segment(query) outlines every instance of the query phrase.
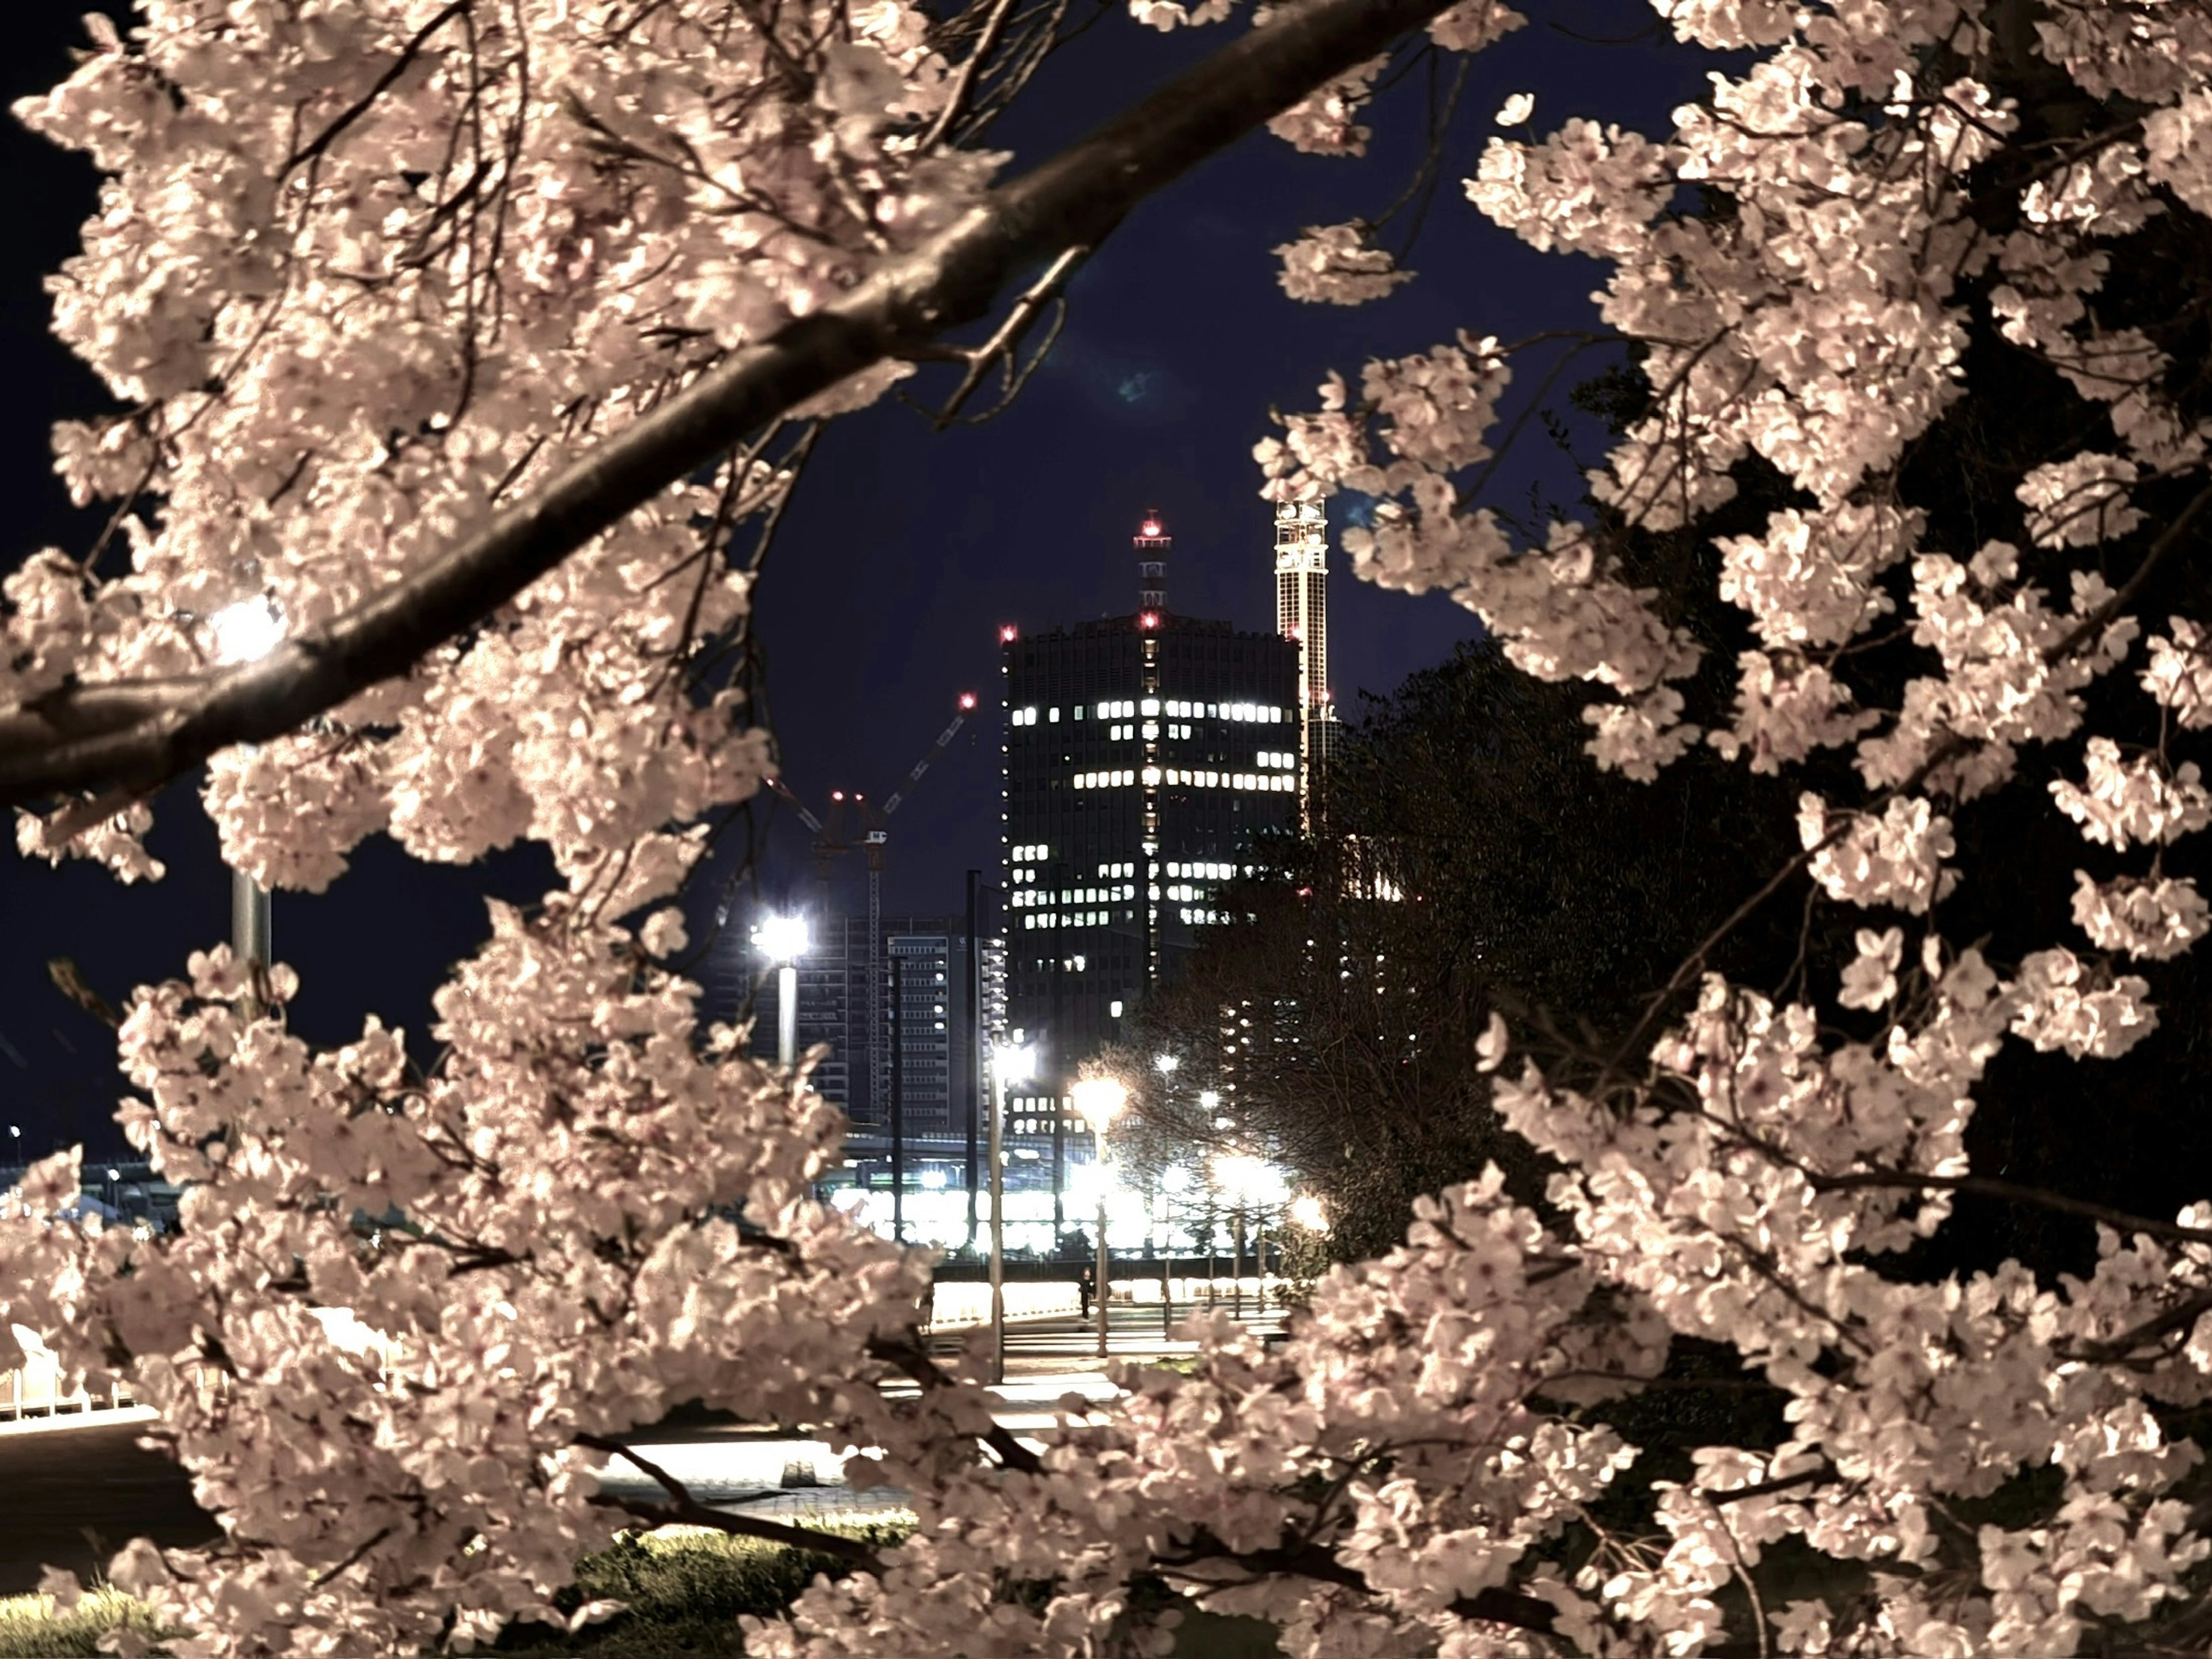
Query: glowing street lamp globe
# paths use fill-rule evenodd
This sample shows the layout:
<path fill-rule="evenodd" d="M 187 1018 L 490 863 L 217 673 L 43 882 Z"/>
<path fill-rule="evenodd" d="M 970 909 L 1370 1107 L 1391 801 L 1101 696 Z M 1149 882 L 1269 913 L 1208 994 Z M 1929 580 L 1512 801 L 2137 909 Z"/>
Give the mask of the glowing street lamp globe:
<path fill-rule="evenodd" d="M 809 927 L 804 916 L 769 916 L 757 925 L 753 933 L 753 943 L 764 957 L 779 964 L 789 963 L 805 954 L 810 945 Z"/>
<path fill-rule="evenodd" d="M 1112 1078 L 1091 1078 L 1077 1081 L 1071 1091 L 1076 1111 L 1096 1133 L 1103 1134 L 1127 1103 L 1128 1091 L 1125 1085 Z"/>

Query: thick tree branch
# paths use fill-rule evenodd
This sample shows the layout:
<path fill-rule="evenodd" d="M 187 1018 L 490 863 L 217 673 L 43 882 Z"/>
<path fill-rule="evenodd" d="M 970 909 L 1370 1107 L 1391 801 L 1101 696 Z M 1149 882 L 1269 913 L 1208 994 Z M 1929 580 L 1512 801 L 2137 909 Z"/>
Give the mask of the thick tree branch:
<path fill-rule="evenodd" d="M 234 744 L 270 740 L 410 667 L 429 649 L 482 621 L 598 534 L 769 422 L 863 369 L 915 353 L 948 331 L 981 319 L 1007 284 L 1075 247 L 1096 247 L 1135 205 L 1319 87 L 1446 9 L 1451 0 L 1305 0 L 1225 48 L 1060 155 L 1001 187 L 921 248 L 892 261 L 833 304 L 739 351 L 676 398 L 576 457 L 532 496 L 494 516 L 413 576 L 263 658 L 179 688 L 115 684 L 56 691 L 40 701 L 38 731 L 11 730 L 25 711 L 0 715 L 0 800 L 18 804 L 64 792 L 116 787 L 145 793 Z M 123 720 L 124 706 L 135 696 L 153 703 L 140 718 Z M 86 717 L 82 704 L 119 722 Z"/>
<path fill-rule="evenodd" d="M 678 1478 L 630 1446 L 599 1435 L 579 1434 L 577 1444 L 629 1461 L 670 1494 L 665 1504 L 599 1493 L 592 1501 L 603 1507 L 614 1508 L 658 1525 L 678 1523 L 702 1526 L 738 1536 L 756 1538 L 846 1559 L 872 1571 L 880 1571 L 876 1548 L 861 1540 L 710 1507 L 699 1502 Z"/>
<path fill-rule="evenodd" d="M 917 1340 L 896 1343 L 878 1337 L 869 1342 L 870 1355 L 898 1369 L 927 1392 L 950 1385 L 951 1381 Z M 1030 1475 L 1042 1473 L 1042 1461 L 1005 1426 L 994 1421 L 981 1440 L 998 1457 L 1003 1468 Z"/>

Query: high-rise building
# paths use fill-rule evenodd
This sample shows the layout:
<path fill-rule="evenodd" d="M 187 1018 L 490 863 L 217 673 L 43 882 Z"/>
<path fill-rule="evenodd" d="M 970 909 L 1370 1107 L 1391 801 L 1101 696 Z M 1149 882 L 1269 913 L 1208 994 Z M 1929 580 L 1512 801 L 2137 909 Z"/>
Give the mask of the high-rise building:
<path fill-rule="evenodd" d="M 1329 677 L 1327 592 L 1327 525 L 1323 508 L 1320 502 L 1283 502 L 1275 512 L 1275 573 L 1277 632 L 1297 649 L 1297 729 L 1301 764 L 1301 822 L 1310 828 L 1316 793 L 1324 775 L 1340 731 Z"/>
<path fill-rule="evenodd" d="M 1140 995 L 1217 916 L 1220 888 L 1255 866 L 1257 842 L 1298 824 L 1301 742 L 1297 644 L 1277 633 L 1240 632 L 1229 623 L 1184 617 L 1166 608 L 1166 559 L 1171 543 L 1157 514 L 1147 515 L 1136 538 L 1140 606 L 1130 614 L 1032 635 L 1001 629 L 1006 717 L 1004 828 L 1006 864 L 1007 1023 L 1019 1040 L 1040 1043 L 1041 1099 L 1102 1044 L 1115 1040 Z"/>
<path fill-rule="evenodd" d="M 811 1074 L 815 1090 L 846 1113 L 859 1140 L 870 1146 L 890 1133 L 895 1100 L 909 1137 L 958 1139 L 966 1135 L 978 1092 L 966 1035 L 969 989 L 965 923 L 944 916 L 887 916 L 878 959 L 884 964 L 884 982 L 872 996 L 868 981 L 867 918 L 863 915 L 810 915 L 810 948 L 798 958 L 798 1044 L 802 1054 L 819 1044 L 830 1051 Z M 747 956 L 752 984 L 753 1053 L 770 1058 L 775 1052 L 778 988 L 768 963 Z M 878 1053 L 894 1057 L 884 1068 L 882 1089 L 872 1088 L 867 1060 L 870 1012 L 877 1023 Z M 724 1012 L 738 1007 L 743 989 L 732 986 L 715 1000 Z"/>

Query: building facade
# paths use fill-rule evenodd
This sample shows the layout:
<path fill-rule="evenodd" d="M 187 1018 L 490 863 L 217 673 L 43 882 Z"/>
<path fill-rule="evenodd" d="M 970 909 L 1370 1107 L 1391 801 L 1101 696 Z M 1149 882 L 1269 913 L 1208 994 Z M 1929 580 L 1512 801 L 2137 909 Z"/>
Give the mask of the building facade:
<path fill-rule="evenodd" d="M 1132 614 L 1028 635 L 1000 631 L 1006 708 L 1005 781 L 1006 1021 L 1017 1041 L 1037 1045 L 1038 1103 L 1048 1101 L 1085 1056 L 1118 1038 L 1138 1000 L 1218 916 L 1220 890 L 1255 869 L 1268 836 L 1297 830 L 1300 799 L 1299 647 L 1279 634 L 1237 631 L 1229 623 L 1183 617 L 1165 607 L 1166 532 L 1152 514 L 1135 538 L 1142 604 Z"/>
<path fill-rule="evenodd" d="M 798 960 L 798 1043 L 802 1053 L 819 1045 L 829 1051 L 811 1073 L 815 1089 L 851 1120 L 856 1141 L 870 1149 L 891 1133 L 895 1109 L 907 1136 L 963 1139 L 975 1121 L 981 1083 L 969 1048 L 968 1003 L 972 994 L 965 921 L 947 916 L 890 916 L 884 919 L 882 986 L 868 985 L 867 920 L 864 914 L 809 914 L 810 948 Z M 750 1051 L 763 1058 L 775 1057 L 779 991 L 771 964 L 746 951 L 754 1023 Z M 870 1085 L 868 1021 L 873 1017 L 879 1052 L 890 1057 L 879 1089 Z M 742 988 L 717 1006 L 740 1008 Z"/>

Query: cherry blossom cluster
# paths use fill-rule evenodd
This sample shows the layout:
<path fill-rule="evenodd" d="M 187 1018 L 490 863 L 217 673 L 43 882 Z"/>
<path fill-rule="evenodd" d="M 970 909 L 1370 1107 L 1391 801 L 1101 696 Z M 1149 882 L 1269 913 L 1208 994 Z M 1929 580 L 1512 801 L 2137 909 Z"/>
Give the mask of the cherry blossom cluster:
<path fill-rule="evenodd" d="M 931 43 L 927 13 L 901 0 L 825 0 L 759 13 L 702 0 L 656 6 L 377 0 L 303 17 L 285 5 L 149 0 L 128 37 L 95 16 L 94 50 L 69 81 L 16 113 L 52 140 L 86 150 L 109 176 L 101 211 L 55 286 L 57 331 L 112 388 L 124 412 L 58 434 L 60 468 L 77 499 L 151 497 L 159 510 L 125 512 L 117 532 L 130 568 L 106 580 L 46 554 L 9 580 L 18 649 L 0 669 L 0 702 L 19 702 L 62 680 L 188 674 L 210 662 L 210 618 L 242 600 L 271 603 L 290 631 L 314 629 L 372 596 L 573 453 L 680 388 L 726 353 L 817 306 L 974 202 L 1000 158 L 946 147 L 930 130 L 951 94 L 954 67 Z M 217 762 L 207 793 L 230 861 L 274 885 L 323 887 L 363 836 L 386 829 L 422 858 L 463 861 L 526 836 L 546 842 L 577 884 L 644 833 L 749 793 L 768 764 L 732 696 L 693 695 L 694 656 L 743 624 L 748 577 L 724 552 L 734 528 L 778 499 L 790 478 L 759 456 L 674 489 L 532 586 L 494 623 L 340 711 L 328 726 Z M 879 396 L 892 375 L 823 399 L 823 414 Z"/>
<path fill-rule="evenodd" d="M 289 969 L 268 975 L 269 1014 L 240 1012 L 246 975 L 225 947 L 192 958 L 192 981 L 141 989 L 121 1028 L 122 1061 L 138 1091 L 125 1127 L 163 1176 L 185 1184 L 179 1233 L 148 1240 L 126 1229 L 58 1224 L 79 1178 L 75 1152 L 38 1164 L 0 1217 L 0 1273 L 10 1320 L 45 1333 L 67 1367 L 103 1371 L 127 1356 L 131 1381 L 226 1533 L 208 1552 L 135 1552 L 118 1577 L 189 1632 L 196 1654 L 392 1650 L 447 1636 L 483 1641 L 514 1617 L 554 1618 L 549 1596 L 628 1520 L 600 1502 L 591 1439 L 650 1424 L 695 1398 L 761 1421 L 819 1421 L 852 1443 L 890 1447 L 897 1470 L 927 1455 L 873 1387 L 869 1342 L 905 1334 L 928 1269 L 811 1196 L 842 1132 L 836 1113 L 796 1079 L 744 1058 L 732 1030 L 696 1031 L 697 987 L 641 963 L 635 941 L 573 906 L 534 919 L 497 907 L 490 939 L 438 997 L 440 1070 L 412 1073 L 399 1035 L 370 1019 L 356 1042 L 319 1054 L 285 1031 L 281 1010 L 297 986 Z"/>
<path fill-rule="evenodd" d="M 2204 618 L 2136 614 L 2206 471 L 2205 434 L 2154 331 L 2109 321 L 2098 301 L 2130 238 L 2212 215 L 2212 31 L 2199 9 L 2052 0 L 2022 32 L 1978 0 L 1655 0 L 1680 40 L 1739 55 L 1659 137 L 1574 115 L 1551 136 L 1492 138 L 1466 185 L 1474 209 L 1540 251 L 1605 261 L 1601 320 L 1638 346 L 1650 403 L 1590 477 L 1601 516 L 1522 540 L 1480 499 L 1513 353 L 1478 330 L 1337 376 L 1257 453 L 1271 499 L 1374 498 L 1345 547 L 1369 580 L 1453 594 L 1531 676 L 1589 684 L 1595 761 L 1644 779 L 1698 746 L 1792 783 L 1800 857 L 1775 879 L 1845 913 L 1852 949 L 1767 992 L 1696 972 L 1589 1075 L 1534 1058 L 1496 1018 L 1476 1050 L 1505 1125 L 1553 1162 L 1547 1218 L 1510 1200 L 1495 1170 L 1423 1203 L 1403 1248 L 1329 1275 L 1279 1346 L 1205 1320 L 1190 1376 L 1125 1367 L 1117 1400 L 1072 1403 L 1041 1450 L 994 1428 L 978 1351 L 939 1369 L 912 1335 L 928 1268 L 817 1200 L 840 1126 L 804 1079 L 757 1065 L 669 967 L 706 817 L 755 787 L 770 757 L 732 694 L 692 672 L 702 646 L 744 628 L 750 589 L 726 542 L 793 482 L 773 444 L 676 486 L 425 663 L 314 728 L 216 761 L 207 791 L 234 861 L 278 885 L 321 887 L 379 830 L 428 860 L 464 860 L 526 836 L 552 848 L 562 885 L 530 912 L 503 908 L 438 995 L 429 1070 L 381 1023 L 324 1052 L 287 1030 L 294 976 L 210 952 L 131 999 L 120 1035 L 131 1139 L 185 1194 L 182 1231 L 155 1239 L 73 1219 L 75 1156 L 40 1164 L 0 1210 L 0 1326 L 32 1328 L 76 1372 L 125 1370 L 224 1529 L 209 1551 L 127 1547 L 112 1566 L 203 1658 L 481 1645 L 514 1620 L 547 1619 L 578 1558 L 641 1516 L 599 1480 L 615 1437 L 690 1399 L 823 1436 L 914 1509 L 917 1530 L 746 1632 L 752 1651 L 793 1659 L 1168 1650 L 1153 1585 L 1274 1622 L 1296 1659 L 1693 1655 L 1722 1642 L 1863 1659 L 2072 1651 L 2203 1608 L 2212 1551 L 2177 1413 L 2212 1401 L 2212 1201 L 2167 1218 L 2107 1216 L 2088 1272 L 2047 1284 L 2018 1264 L 1931 1279 L 1893 1271 L 1978 1182 L 1967 1143 L 1986 1069 L 2008 1043 L 2087 1063 L 2130 1054 L 2158 1031 L 2148 975 L 2207 932 L 2206 901 L 2160 861 L 2212 814 L 2188 740 L 2212 720 Z M 552 466 L 972 205 L 1000 159 L 942 142 L 962 66 L 905 0 L 782 4 L 150 0 L 26 117 L 110 175 L 104 208 L 56 289 L 58 331 L 107 380 L 126 412 L 58 434 L 62 471 L 82 497 L 119 500 L 123 574 L 42 554 L 7 580 L 0 703 L 85 678 L 178 676 L 211 661 L 216 615 L 247 600 L 310 629 L 374 596 Z M 1963 398 L 1977 332 L 2046 368 L 2083 433 L 2006 477 L 1998 525 L 1954 546 L 1911 489 L 1911 453 Z M 1947 936 L 1966 805 L 2008 787 L 2084 839 L 2068 936 L 1999 962 Z M 1661 1383 L 1677 1338 L 1718 1345 L 1783 1406 L 1778 1444 L 1692 1448 L 1687 1479 L 1649 1481 L 1606 1405 Z M 1279 250 L 1295 295 L 1352 304 L 1405 282 L 1358 224 L 1315 227 Z M 1631 560 L 1640 533 L 1695 544 L 1750 648 L 1715 655 Z M 1274 124 L 1301 150 L 1354 157 L 1380 116 L 1382 61 L 1352 66 Z M 135 807 L 78 833 L 27 818 L 19 844 L 152 877 Z M 2050 144 L 2016 100 L 2027 70 L 2127 109 Z M 1443 9 L 1428 43 L 1470 52 L 1521 21 L 1488 0 Z M 1768 1603 L 1760 1567 L 1786 1545 L 1852 1587 Z M 1759 520 L 1706 525 L 1760 466 L 1788 493 Z M 1130 0 L 1153 27 L 1222 21 L 1232 0 Z M 905 370 L 885 364 L 793 417 L 862 406 Z M 2003 1494 L 2032 1525 L 1963 1525 L 1958 1505 Z"/>

